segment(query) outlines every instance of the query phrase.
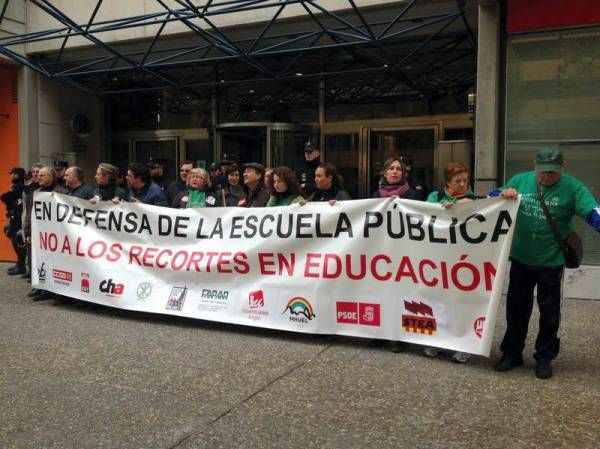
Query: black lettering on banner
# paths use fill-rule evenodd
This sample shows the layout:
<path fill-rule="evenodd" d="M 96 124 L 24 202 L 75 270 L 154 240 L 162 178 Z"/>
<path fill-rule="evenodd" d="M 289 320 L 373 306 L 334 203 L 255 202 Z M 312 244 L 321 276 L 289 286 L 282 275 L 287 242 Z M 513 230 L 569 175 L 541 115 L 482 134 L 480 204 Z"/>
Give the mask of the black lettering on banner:
<path fill-rule="evenodd" d="M 508 234 L 512 224 L 512 220 L 508 211 L 506 210 L 501 210 L 498 216 L 494 230 L 491 238 L 491 242 L 497 242 L 500 236 L 500 235 L 504 235 Z M 506 224 L 506 227 L 503 225 Z"/>
<path fill-rule="evenodd" d="M 63 222 L 67 217 L 70 209 L 68 205 L 63 203 L 57 203 L 56 206 L 56 212 L 57 222 Z"/>
<path fill-rule="evenodd" d="M 425 238 L 425 231 L 423 228 L 424 216 L 419 214 L 407 213 L 406 216 L 407 225 L 409 238 L 412 240 L 423 241 Z M 416 230 L 416 234 L 412 232 Z"/>
<path fill-rule="evenodd" d="M 470 220 L 475 219 L 481 223 L 485 222 L 486 220 L 484 216 L 478 213 L 475 213 L 465 219 L 465 220 L 459 227 L 460 232 L 461 236 L 465 241 L 469 243 L 476 244 L 483 242 L 487 236 L 488 233 L 482 232 L 476 237 L 472 237 L 468 234 L 467 229 L 467 224 Z"/>
<path fill-rule="evenodd" d="M 172 225 L 172 221 L 170 216 L 168 215 L 159 214 L 158 219 L 158 235 L 161 236 L 167 236 L 171 233 Z"/>
<path fill-rule="evenodd" d="M 383 222 L 383 215 L 379 212 L 375 212 L 367 211 L 365 215 L 364 225 L 363 230 L 363 234 L 364 238 L 369 238 L 370 234 L 370 229 L 379 227 Z M 388 213 L 388 220 L 391 213 L 390 210 Z"/>

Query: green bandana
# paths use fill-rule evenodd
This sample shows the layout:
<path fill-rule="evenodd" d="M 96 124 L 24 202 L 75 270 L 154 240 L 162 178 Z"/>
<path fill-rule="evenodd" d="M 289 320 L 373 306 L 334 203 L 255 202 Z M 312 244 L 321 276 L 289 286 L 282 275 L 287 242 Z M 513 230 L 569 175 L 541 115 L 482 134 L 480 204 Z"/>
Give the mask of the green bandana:
<path fill-rule="evenodd" d="M 188 190 L 188 200 L 186 208 L 198 208 L 206 206 L 206 196 L 205 192 L 201 191 L 193 190 Z"/>

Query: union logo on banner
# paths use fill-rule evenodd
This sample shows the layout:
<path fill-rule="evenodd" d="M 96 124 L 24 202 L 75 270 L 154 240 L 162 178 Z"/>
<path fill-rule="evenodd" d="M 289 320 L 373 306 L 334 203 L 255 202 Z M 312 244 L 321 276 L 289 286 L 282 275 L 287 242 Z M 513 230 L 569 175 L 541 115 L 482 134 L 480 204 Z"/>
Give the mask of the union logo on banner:
<path fill-rule="evenodd" d="M 405 332 L 419 333 L 420 334 L 435 335 L 437 331 L 437 324 L 433 314 L 432 308 L 428 305 L 422 302 L 408 301 L 404 301 L 406 311 L 414 313 L 416 315 L 402 315 L 402 325 Z"/>

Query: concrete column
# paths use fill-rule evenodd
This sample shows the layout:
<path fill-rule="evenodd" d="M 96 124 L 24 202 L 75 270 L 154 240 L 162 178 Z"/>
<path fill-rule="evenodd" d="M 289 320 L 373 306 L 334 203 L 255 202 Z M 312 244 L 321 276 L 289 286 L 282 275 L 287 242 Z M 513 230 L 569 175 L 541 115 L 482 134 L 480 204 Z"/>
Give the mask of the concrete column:
<path fill-rule="evenodd" d="M 27 67 L 23 66 L 18 70 L 18 98 L 19 120 L 19 157 L 20 165 L 27 169 L 35 162 L 39 161 L 39 111 L 38 88 L 38 74 Z"/>
<path fill-rule="evenodd" d="M 475 125 L 475 194 L 484 195 L 498 186 L 499 132 L 500 78 L 501 63 L 500 44 L 501 9 L 499 2 L 487 0 L 480 0 L 478 18 L 477 91 Z"/>

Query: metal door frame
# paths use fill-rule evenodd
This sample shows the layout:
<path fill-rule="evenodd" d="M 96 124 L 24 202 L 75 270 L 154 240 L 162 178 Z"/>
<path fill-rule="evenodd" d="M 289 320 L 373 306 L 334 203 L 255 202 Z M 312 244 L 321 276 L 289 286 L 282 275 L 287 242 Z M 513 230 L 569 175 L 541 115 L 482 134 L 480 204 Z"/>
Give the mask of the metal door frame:
<path fill-rule="evenodd" d="M 224 123 L 215 125 L 215 160 L 220 160 L 222 157 L 222 137 L 221 130 L 227 130 L 249 128 L 266 128 L 265 157 L 265 165 L 268 166 L 272 165 L 271 131 L 275 130 L 290 131 L 307 131 L 311 133 L 319 133 L 319 126 L 311 123 L 302 124 L 279 122 L 234 122 L 232 123 Z"/>

